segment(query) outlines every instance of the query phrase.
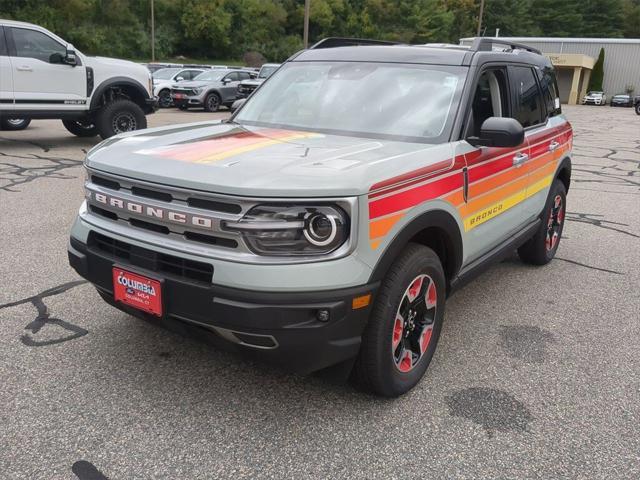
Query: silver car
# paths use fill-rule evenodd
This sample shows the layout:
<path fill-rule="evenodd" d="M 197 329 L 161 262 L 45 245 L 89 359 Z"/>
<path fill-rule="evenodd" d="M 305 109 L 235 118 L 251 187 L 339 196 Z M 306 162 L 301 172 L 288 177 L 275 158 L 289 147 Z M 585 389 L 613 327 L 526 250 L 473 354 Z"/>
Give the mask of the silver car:
<path fill-rule="evenodd" d="M 190 81 L 185 81 L 172 85 L 171 92 L 171 98 L 175 106 L 182 110 L 186 110 L 191 107 L 204 107 L 204 111 L 215 112 L 222 106 L 231 107 L 237 96 L 237 88 L 240 82 L 251 78 L 250 72 L 242 70 L 209 70 L 200 74 Z"/>

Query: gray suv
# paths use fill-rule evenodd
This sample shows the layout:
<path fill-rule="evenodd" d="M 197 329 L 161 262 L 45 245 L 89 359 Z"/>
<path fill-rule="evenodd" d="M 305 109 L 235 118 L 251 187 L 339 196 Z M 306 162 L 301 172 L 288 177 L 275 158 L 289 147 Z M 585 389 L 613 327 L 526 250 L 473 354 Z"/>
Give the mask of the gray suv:
<path fill-rule="evenodd" d="M 229 107 L 236 99 L 238 86 L 241 81 L 250 79 L 252 75 L 248 72 L 243 70 L 209 70 L 200 74 L 190 81 L 183 81 L 178 84 L 174 84 L 171 89 L 171 98 L 174 104 L 181 110 L 185 110 L 191 107 L 204 107 L 204 111 L 215 112 L 223 105 Z"/>

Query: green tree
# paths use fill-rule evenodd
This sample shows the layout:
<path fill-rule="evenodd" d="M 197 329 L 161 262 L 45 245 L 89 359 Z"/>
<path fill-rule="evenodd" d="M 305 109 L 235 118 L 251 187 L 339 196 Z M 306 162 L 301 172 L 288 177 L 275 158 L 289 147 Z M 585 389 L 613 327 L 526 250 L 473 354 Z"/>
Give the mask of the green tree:
<path fill-rule="evenodd" d="M 500 36 L 534 36 L 540 33 L 532 12 L 532 4 L 531 0 L 491 0 L 486 2 L 483 18 L 483 30 L 486 29 L 485 36 L 495 36 L 495 29 L 500 29 Z"/>
<path fill-rule="evenodd" d="M 627 38 L 640 38 L 640 0 L 624 0 L 622 8 L 623 10 L 623 35 Z"/>
<path fill-rule="evenodd" d="M 591 91 L 603 91 L 603 79 L 604 69 L 603 71 L 604 63 L 605 53 L 603 48 L 601 48 L 596 62 L 593 67 L 589 83 L 588 90 Z"/>

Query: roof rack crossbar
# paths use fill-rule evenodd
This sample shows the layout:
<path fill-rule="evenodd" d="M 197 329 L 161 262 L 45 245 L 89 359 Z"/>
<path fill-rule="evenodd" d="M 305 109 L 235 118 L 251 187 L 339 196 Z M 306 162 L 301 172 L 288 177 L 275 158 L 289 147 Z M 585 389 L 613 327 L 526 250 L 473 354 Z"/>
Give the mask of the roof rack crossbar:
<path fill-rule="evenodd" d="M 471 49 L 473 51 L 491 51 L 494 44 L 507 46 L 512 49 L 519 49 L 542 55 L 541 51 L 527 45 L 499 38 L 487 37 L 475 37 L 472 44 Z"/>
<path fill-rule="evenodd" d="M 308 49 L 314 49 L 329 48 L 349 46 L 370 45 L 396 45 L 400 44 L 397 42 L 369 39 L 334 37 L 323 38 Z"/>

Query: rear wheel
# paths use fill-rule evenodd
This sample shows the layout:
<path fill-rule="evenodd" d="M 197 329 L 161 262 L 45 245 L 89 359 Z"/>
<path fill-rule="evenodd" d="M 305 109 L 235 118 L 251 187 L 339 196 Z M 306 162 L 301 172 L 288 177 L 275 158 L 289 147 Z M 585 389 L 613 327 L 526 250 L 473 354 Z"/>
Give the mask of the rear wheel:
<path fill-rule="evenodd" d="M 95 124 L 86 121 L 72 120 L 61 120 L 66 129 L 71 133 L 79 137 L 92 137 L 98 135 L 98 130 Z"/>
<path fill-rule="evenodd" d="M 636 105 L 635 110 L 637 115 L 640 115 L 640 100 Z"/>
<path fill-rule="evenodd" d="M 205 111 L 210 112 L 217 112 L 221 104 L 221 100 L 219 95 L 215 93 L 210 93 L 206 98 L 204 103 L 204 107 Z"/>
<path fill-rule="evenodd" d="M 391 267 L 382 284 L 370 319 L 363 335 L 361 348 L 356 364 L 354 374 L 356 380 L 367 389 L 383 396 L 395 397 L 407 392 L 419 382 L 427 369 L 435 350 L 442 326 L 445 300 L 445 276 L 438 256 L 429 247 L 411 243 Z"/>
<path fill-rule="evenodd" d="M 557 178 L 553 183 L 545 207 L 540 228 L 534 236 L 517 250 L 521 259 L 526 263 L 537 265 L 544 265 L 550 262 L 554 257 L 557 251 L 560 241 L 563 229 L 566 210 L 566 190 L 564 184 Z"/>
<path fill-rule="evenodd" d="M 105 139 L 117 134 L 127 132 L 143 129 L 147 127 L 147 123 L 145 115 L 143 111 L 138 105 L 131 101 L 126 99 L 119 99 L 105 105 L 98 113 L 96 117 L 96 126 L 101 137 Z"/>
<path fill-rule="evenodd" d="M 27 128 L 31 121 L 32 120 L 27 118 L 25 119 L 18 118 L 14 119 L 8 118 L 4 118 L 0 120 L 0 127 L 2 130 L 13 131 L 23 130 Z"/>

